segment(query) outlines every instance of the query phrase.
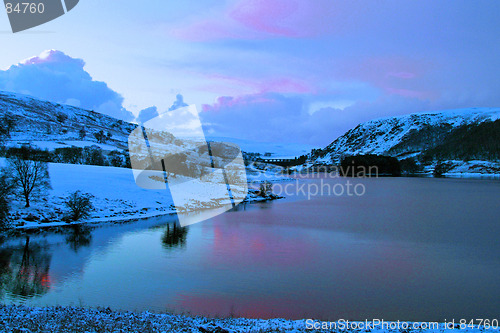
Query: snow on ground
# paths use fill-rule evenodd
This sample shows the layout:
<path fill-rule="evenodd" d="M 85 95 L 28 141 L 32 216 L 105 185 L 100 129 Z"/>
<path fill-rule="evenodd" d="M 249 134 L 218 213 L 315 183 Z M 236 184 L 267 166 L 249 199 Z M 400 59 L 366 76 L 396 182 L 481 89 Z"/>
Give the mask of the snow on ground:
<path fill-rule="evenodd" d="M 53 307 L 37 308 L 18 305 L 0 305 L 0 321 L 2 325 L 2 332 L 93 332 L 139 332 L 143 333 L 154 332 L 211 332 L 215 333 L 232 332 L 351 332 L 363 333 L 374 332 L 384 333 L 395 332 L 413 333 L 425 331 L 435 333 L 460 331 L 461 332 L 499 332 L 499 328 L 467 327 L 461 329 L 457 323 L 453 329 L 448 328 L 442 323 L 430 329 L 411 328 L 389 329 L 396 326 L 397 322 L 386 322 L 384 327 L 353 329 L 346 330 L 341 328 L 324 330 L 310 329 L 312 322 L 305 320 L 268 319 L 270 320 L 237 318 L 210 318 L 168 314 L 158 314 L 147 312 L 139 313 L 115 311 L 109 309 L 98 309 L 67 307 Z M 419 323 L 407 322 L 410 327 Z M 355 325 L 364 324 L 357 321 Z M 331 322 L 324 322 L 329 326 Z"/>
<path fill-rule="evenodd" d="M 89 193 L 94 196 L 92 200 L 95 208 L 90 217 L 84 222 L 94 222 L 120 220 L 151 216 L 175 212 L 171 206 L 172 201 L 167 191 L 142 189 L 135 184 L 132 170 L 123 168 L 49 163 L 49 171 L 52 188 L 48 194 L 37 200 L 32 202 L 30 208 L 24 208 L 24 200 L 11 200 L 12 219 L 15 226 L 24 227 L 52 226 L 65 224 L 62 220 L 67 210 L 64 204 L 65 197 L 70 193 L 78 190 L 84 193 Z M 26 221 L 26 217 L 31 214 L 33 221 Z"/>
<path fill-rule="evenodd" d="M 136 125 L 129 123 L 95 112 L 67 105 L 63 105 L 33 98 L 29 96 L 0 91 L 0 113 L 7 116 L 13 120 L 14 125 L 10 132 L 10 138 L 4 143 L 8 147 L 18 146 L 30 143 L 44 149 L 49 149 L 73 146 L 81 147 L 96 144 L 100 146 L 105 150 L 123 150 L 126 146 L 128 134 L 135 129 Z M 108 140 L 108 145 L 101 146 L 95 138 L 95 134 L 101 131 L 111 134 L 112 139 Z M 82 128 L 85 132 L 85 140 L 79 140 Z"/>
<path fill-rule="evenodd" d="M 64 203 L 65 198 L 71 193 L 78 190 L 84 193 L 89 193 L 94 196 L 92 200 L 95 208 L 90 217 L 81 221 L 87 223 L 109 222 L 129 220 L 174 213 L 176 209 L 187 212 L 202 209 L 220 207 L 231 203 L 227 193 L 227 188 L 217 183 L 179 176 L 169 179 L 170 187 L 179 186 L 180 190 L 176 191 L 175 206 L 168 189 L 143 189 L 136 184 L 132 169 L 111 167 L 49 163 L 49 172 L 52 189 L 47 194 L 31 202 L 31 207 L 25 208 L 22 198 L 11 199 L 11 218 L 15 227 L 22 228 L 34 228 L 63 225 L 68 224 L 63 219 L 68 210 Z M 248 181 L 255 182 L 260 178 L 272 180 L 283 179 L 281 175 L 275 175 L 275 170 L 261 171 L 256 169 L 249 173 Z M 233 195 L 238 196 L 243 200 L 246 189 L 246 185 L 232 187 Z M 267 199 L 259 197 L 255 191 L 250 190 L 245 201 L 259 201 Z M 0 167 L 5 166 L 5 159 L 0 159 Z M 199 192 L 205 194 L 200 200 Z M 163 174 L 160 174 L 159 180 L 163 179 Z"/>

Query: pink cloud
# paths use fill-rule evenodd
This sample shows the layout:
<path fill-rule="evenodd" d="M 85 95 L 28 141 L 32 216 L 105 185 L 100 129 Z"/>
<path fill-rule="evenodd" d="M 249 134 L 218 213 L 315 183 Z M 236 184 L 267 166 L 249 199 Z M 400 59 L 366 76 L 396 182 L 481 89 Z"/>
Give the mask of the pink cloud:
<path fill-rule="evenodd" d="M 338 68 L 337 74 L 345 78 L 356 78 L 372 82 L 378 82 L 387 81 L 393 79 L 414 79 L 424 74 L 430 65 L 420 60 L 401 56 L 369 56 L 369 57 L 350 59 L 343 62 Z"/>
<path fill-rule="evenodd" d="M 429 62 L 400 56 L 386 56 L 382 57 L 368 57 L 364 59 L 356 59 L 345 61 L 334 74 L 343 79 L 358 80 L 366 82 L 383 91 L 391 95 L 396 95 L 413 98 L 424 99 L 434 98 L 436 93 L 426 89 L 425 77 L 429 70 L 432 66 Z"/>
<path fill-rule="evenodd" d="M 316 36 L 334 32 L 344 25 L 340 13 L 347 10 L 340 4 L 332 5 L 331 1 L 327 0 L 307 1 L 285 0 L 241 0 L 230 6 L 210 14 L 211 18 L 199 17 L 189 25 L 169 31 L 175 37 L 192 41 L 208 41 L 222 39 L 261 39 L 281 37 L 290 38 L 303 38 Z M 336 26 L 335 21 L 341 23 Z"/>
<path fill-rule="evenodd" d="M 248 29 L 237 25 L 237 23 L 226 18 L 216 19 L 211 18 L 209 19 L 203 19 L 181 28 L 171 29 L 170 34 L 177 38 L 198 42 L 222 39 L 235 39 L 244 36 L 249 39 L 253 39 L 257 38 L 257 35 Z"/>
<path fill-rule="evenodd" d="M 254 30 L 274 35 L 290 37 L 297 37 L 299 32 L 289 26 L 290 20 L 293 21 L 293 17 L 296 13 L 298 8 L 297 2 L 292 0 L 252 0 L 248 1 L 242 1 L 229 11 L 229 16 L 244 25 Z"/>
<path fill-rule="evenodd" d="M 21 65 L 34 65 L 54 63 L 55 64 L 68 63 L 75 64 L 82 67 L 85 65 L 85 62 L 81 59 L 71 57 L 62 52 L 57 50 L 52 49 L 48 50 L 42 52 L 39 56 L 35 56 L 27 59 L 20 62 Z"/>
<path fill-rule="evenodd" d="M 222 89 L 234 94 L 249 93 L 287 93 L 295 93 L 299 94 L 306 93 L 315 93 L 316 89 L 313 84 L 301 79 L 281 77 L 271 78 L 243 78 L 230 76 L 219 74 L 210 74 L 205 76 L 211 81 L 210 84 L 205 86 L 204 89 L 220 93 Z M 228 89 L 224 89 L 225 85 Z"/>
<path fill-rule="evenodd" d="M 249 96 L 246 95 L 234 97 L 228 96 L 224 96 L 218 97 L 216 101 L 213 105 L 203 104 L 202 107 L 202 111 L 217 111 L 224 110 L 228 108 L 236 107 L 243 107 L 251 105 L 256 105 L 266 103 L 275 103 L 274 99 L 266 97 L 265 95 L 259 94 Z"/>
<path fill-rule="evenodd" d="M 312 93 L 314 89 L 310 85 L 304 81 L 301 81 L 289 78 L 282 78 L 280 79 L 276 79 L 265 82 L 262 83 L 262 92 L 267 92 L 288 93 Z"/>

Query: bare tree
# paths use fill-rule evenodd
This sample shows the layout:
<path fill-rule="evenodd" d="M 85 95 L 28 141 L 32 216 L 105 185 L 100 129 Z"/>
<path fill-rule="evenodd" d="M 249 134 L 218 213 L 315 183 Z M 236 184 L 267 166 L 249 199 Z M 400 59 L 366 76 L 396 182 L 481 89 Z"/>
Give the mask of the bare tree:
<path fill-rule="evenodd" d="M 80 218 L 84 218 L 90 216 L 90 211 L 94 208 L 92 202 L 92 195 L 88 193 L 81 193 L 80 191 L 76 191 L 67 196 L 65 201 L 65 205 L 69 208 L 70 212 L 69 218 L 75 221 L 79 220 Z"/>
<path fill-rule="evenodd" d="M 10 181 L 5 173 L 3 169 L 0 172 L 0 231 L 8 225 L 7 221 L 10 207 L 9 206 L 9 202 L 8 198 L 11 193 L 12 189 L 12 185 Z"/>
<path fill-rule="evenodd" d="M 18 157 L 14 157 L 9 159 L 8 160 L 8 170 L 12 178 L 12 182 L 16 190 L 23 195 L 26 203 L 26 207 L 30 207 L 30 198 L 34 195 L 51 188 L 48 170 L 48 165 L 46 162 L 27 160 L 22 159 Z"/>
<path fill-rule="evenodd" d="M 12 130 L 13 130 L 15 126 L 15 122 L 14 118 L 11 114 L 7 113 L 0 117 L 0 142 L 2 142 L 6 139 L 10 137 L 10 134 Z"/>

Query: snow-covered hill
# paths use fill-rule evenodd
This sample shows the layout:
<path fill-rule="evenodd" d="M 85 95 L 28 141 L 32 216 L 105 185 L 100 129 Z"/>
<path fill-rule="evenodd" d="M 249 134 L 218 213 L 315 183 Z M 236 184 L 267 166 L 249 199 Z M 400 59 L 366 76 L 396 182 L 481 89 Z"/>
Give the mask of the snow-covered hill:
<path fill-rule="evenodd" d="M 370 154 L 388 155 L 397 157 L 401 159 L 408 157 L 416 156 L 440 143 L 447 134 L 461 126 L 471 124 L 478 124 L 488 121 L 494 121 L 500 118 L 500 108 L 471 108 L 453 110 L 419 113 L 396 117 L 379 119 L 366 122 L 348 131 L 325 148 L 316 154 L 315 163 L 338 163 L 342 157 L 347 155 Z"/>
<path fill-rule="evenodd" d="M 51 150 L 56 148 L 73 147 L 81 147 L 96 145 L 106 151 L 126 149 L 129 134 L 135 129 L 137 125 L 113 118 L 103 114 L 76 107 L 39 100 L 29 96 L 7 92 L 0 91 L 0 118 L 7 117 L 13 119 L 13 124 L 10 134 L 5 143 L 8 146 L 20 146 L 28 143 L 39 148 Z M 258 142 L 233 138 L 213 137 L 206 137 L 211 141 L 236 143 L 243 151 L 250 153 L 258 153 L 275 158 L 289 158 L 307 154 L 315 147 L 303 144 L 287 144 Z M 111 138 L 104 143 L 97 140 L 94 135 L 101 131 L 111 134 Z M 80 136 L 82 128 L 85 133 L 84 137 Z"/>
<path fill-rule="evenodd" d="M 125 122 L 97 112 L 86 110 L 76 107 L 43 101 L 24 95 L 5 92 L 0 91 L 0 116 L 4 119 L 9 118 L 12 122 L 10 137 L 6 141 L 6 146 L 18 146 L 29 143 L 43 149 L 50 149 L 74 146 L 81 147 L 93 145 L 98 145 L 104 150 L 122 150 L 126 148 L 128 135 L 137 125 Z M 110 134 L 110 139 L 105 139 L 106 143 L 98 142 L 94 135 L 101 131 Z"/>

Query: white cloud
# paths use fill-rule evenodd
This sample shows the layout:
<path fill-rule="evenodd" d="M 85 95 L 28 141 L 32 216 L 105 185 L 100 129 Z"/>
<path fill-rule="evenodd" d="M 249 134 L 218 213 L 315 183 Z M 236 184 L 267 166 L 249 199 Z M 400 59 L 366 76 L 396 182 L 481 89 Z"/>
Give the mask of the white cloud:
<path fill-rule="evenodd" d="M 154 106 L 141 110 L 136 120 L 139 124 L 145 123 L 147 121 L 158 116 L 158 111 L 156 106 Z"/>
<path fill-rule="evenodd" d="M 42 99 L 63 104 L 68 104 L 103 113 L 113 117 L 128 121 L 134 119 L 133 114 L 123 107 L 123 97 L 108 87 L 106 83 L 93 80 L 89 73 L 84 70 L 85 62 L 81 59 L 73 58 L 57 50 L 44 51 L 41 55 L 23 61 L 4 71 L 0 70 L 0 90 L 26 94 Z"/>

